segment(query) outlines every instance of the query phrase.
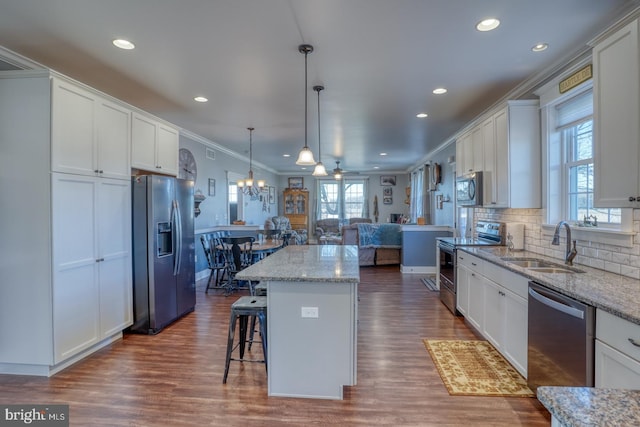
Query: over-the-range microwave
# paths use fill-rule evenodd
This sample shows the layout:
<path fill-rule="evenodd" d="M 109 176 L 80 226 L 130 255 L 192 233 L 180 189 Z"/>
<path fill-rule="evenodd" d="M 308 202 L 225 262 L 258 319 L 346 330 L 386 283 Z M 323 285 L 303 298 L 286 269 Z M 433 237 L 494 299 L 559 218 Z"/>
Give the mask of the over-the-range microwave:
<path fill-rule="evenodd" d="M 456 190 L 455 190 L 457 206 L 471 207 L 476 206 L 482 206 L 482 190 L 483 186 L 482 179 L 482 172 L 475 172 L 463 176 L 456 179 Z"/>

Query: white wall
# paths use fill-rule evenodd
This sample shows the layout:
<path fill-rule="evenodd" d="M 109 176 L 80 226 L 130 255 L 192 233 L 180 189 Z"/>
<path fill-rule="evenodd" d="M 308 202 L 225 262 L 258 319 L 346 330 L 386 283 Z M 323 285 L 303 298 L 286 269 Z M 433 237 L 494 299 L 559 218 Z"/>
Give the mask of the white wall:
<path fill-rule="evenodd" d="M 187 148 L 193 153 L 197 164 L 197 177 L 194 189 L 199 190 L 207 197 L 200 205 L 201 213 L 195 220 L 195 230 L 202 229 L 218 225 L 228 225 L 227 208 L 228 198 L 227 191 L 227 171 L 233 172 L 243 176 L 247 176 L 249 168 L 248 162 L 225 153 L 181 134 L 180 139 L 180 148 Z M 247 197 L 244 201 L 244 212 L 243 219 L 250 225 L 263 225 L 266 218 L 277 215 L 278 209 L 278 198 L 275 204 L 269 204 L 267 199 L 266 207 L 260 200 L 251 200 Z M 276 186 L 279 178 L 273 173 L 257 168 L 254 164 L 253 169 L 255 178 L 266 179 L 267 185 Z M 215 179 L 215 196 L 209 196 L 209 178 Z M 206 158 L 206 148 L 212 149 L 216 155 L 214 160 Z M 262 195 L 268 196 L 266 192 Z"/>

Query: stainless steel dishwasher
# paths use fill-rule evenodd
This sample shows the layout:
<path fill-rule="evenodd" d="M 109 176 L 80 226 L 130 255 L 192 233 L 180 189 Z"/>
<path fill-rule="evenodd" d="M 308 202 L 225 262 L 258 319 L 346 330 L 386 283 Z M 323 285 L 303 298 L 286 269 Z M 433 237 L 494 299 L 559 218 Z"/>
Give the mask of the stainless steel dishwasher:
<path fill-rule="evenodd" d="M 528 315 L 528 361 L 527 382 L 534 392 L 538 386 L 594 386 L 594 347 L 595 313 L 594 307 L 575 300 L 534 282 L 529 282 Z"/>

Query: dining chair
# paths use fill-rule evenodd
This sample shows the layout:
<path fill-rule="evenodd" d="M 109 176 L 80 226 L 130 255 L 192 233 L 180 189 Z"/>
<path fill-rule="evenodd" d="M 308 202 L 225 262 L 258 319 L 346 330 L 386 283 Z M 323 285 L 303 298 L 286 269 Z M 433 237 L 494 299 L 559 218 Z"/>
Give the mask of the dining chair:
<path fill-rule="evenodd" d="M 222 280 L 224 279 L 225 267 L 224 257 L 221 251 L 220 232 L 214 232 L 201 235 L 200 238 L 207 263 L 210 273 L 205 292 L 208 293 L 209 289 L 216 289 L 221 287 Z"/>
<path fill-rule="evenodd" d="M 253 263 L 253 245 L 255 241 L 255 237 L 249 236 L 247 237 L 222 237 L 220 240 L 222 251 L 224 258 L 224 270 L 227 280 L 223 286 L 225 289 L 225 295 L 228 295 L 239 287 L 235 278 L 236 274 Z"/>

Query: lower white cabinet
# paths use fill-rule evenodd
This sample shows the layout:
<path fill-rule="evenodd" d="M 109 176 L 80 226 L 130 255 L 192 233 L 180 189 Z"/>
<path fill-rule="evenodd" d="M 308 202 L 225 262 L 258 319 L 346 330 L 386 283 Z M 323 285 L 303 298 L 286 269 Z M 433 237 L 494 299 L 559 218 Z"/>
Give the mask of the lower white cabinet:
<path fill-rule="evenodd" d="M 526 378 L 527 374 L 528 305 L 526 297 L 527 279 L 508 270 L 463 252 L 463 261 L 458 256 L 458 309 L 472 326 L 479 332 Z"/>
<path fill-rule="evenodd" d="M 484 300 L 485 320 L 481 331 L 487 340 L 526 378 L 527 366 L 527 343 L 528 311 L 527 300 L 491 280 L 484 278 Z"/>
<path fill-rule="evenodd" d="M 54 173 L 52 177 L 53 286 L 53 321 L 54 363 L 59 363 L 110 336 L 121 331 L 132 323 L 131 233 L 130 216 L 130 185 L 128 181 Z"/>
<path fill-rule="evenodd" d="M 595 387 L 606 388 L 640 389 L 640 326 L 606 312 L 598 309 L 596 316 L 595 365 Z"/>
<path fill-rule="evenodd" d="M 456 308 L 463 316 L 468 317 L 469 297 L 469 280 L 470 274 L 469 269 L 462 265 L 458 265 L 456 271 L 456 281 L 457 285 L 456 300 Z"/>

